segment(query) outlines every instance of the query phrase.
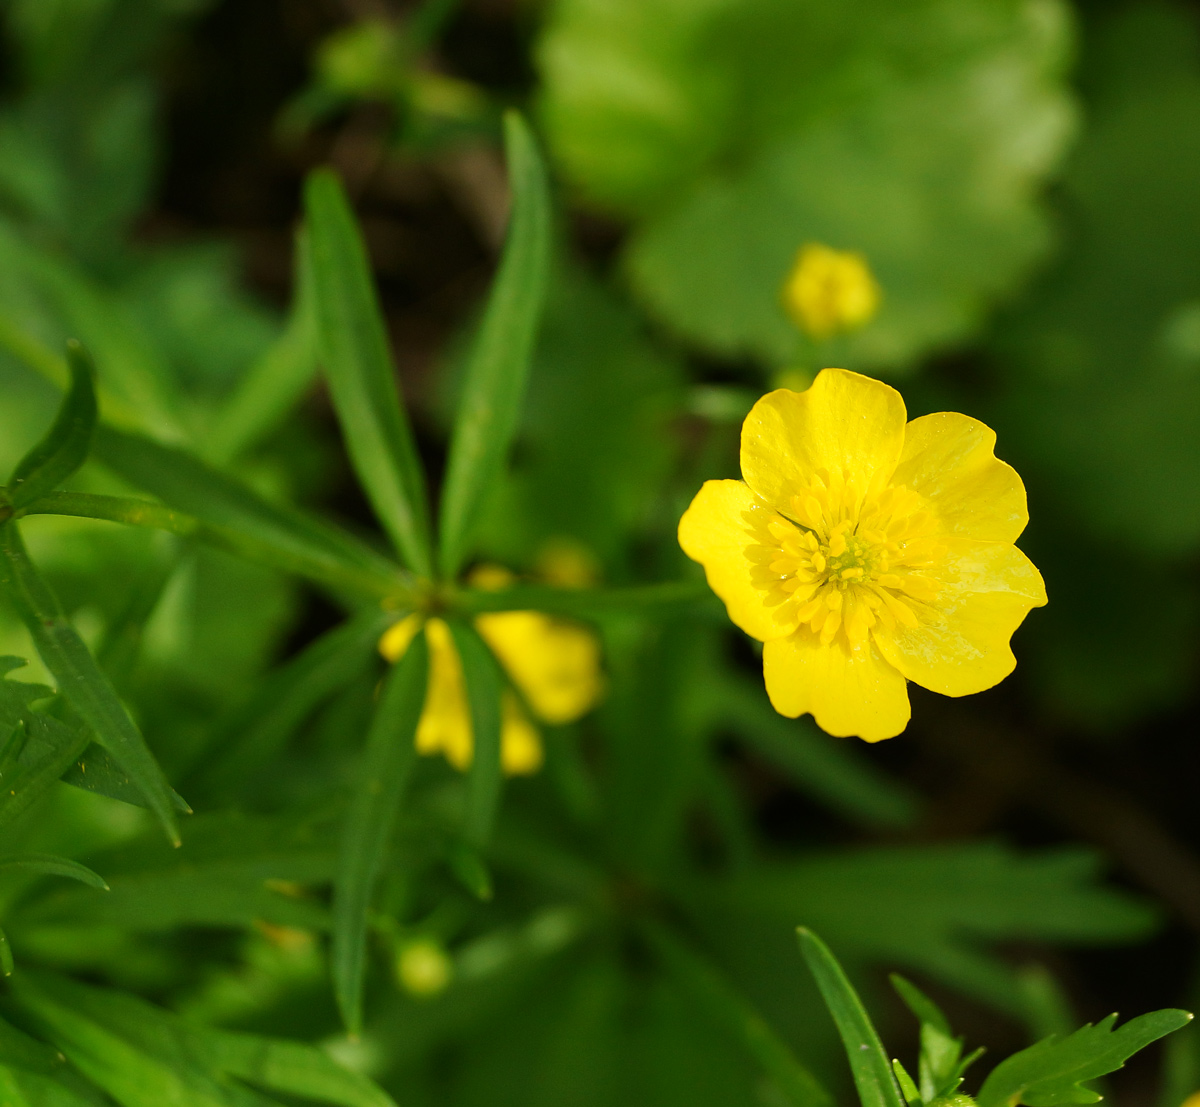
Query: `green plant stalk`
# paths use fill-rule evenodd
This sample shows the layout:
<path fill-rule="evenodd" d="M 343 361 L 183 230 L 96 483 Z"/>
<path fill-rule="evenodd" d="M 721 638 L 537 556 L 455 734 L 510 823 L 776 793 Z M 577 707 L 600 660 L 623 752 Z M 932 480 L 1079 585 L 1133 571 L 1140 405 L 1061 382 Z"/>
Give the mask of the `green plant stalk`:
<path fill-rule="evenodd" d="M 134 498 L 70 492 L 51 492 L 25 509 L 23 515 L 60 515 L 94 519 L 166 531 L 177 535 L 197 538 L 251 561 L 308 578 L 314 581 L 367 597 L 392 600 L 401 607 L 412 594 L 412 579 L 397 567 L 395 576 L 374 573 L 365 568 L 359 569 L 332 560 L 325 562 L 287 550 L 229 528 L 205 523 L 192 516 L 155 503 Z"/>
<path fill-rule="evenodd" d="M 448 605 L 457 612 L 466 615 L 497 611 L 534 610 L 576 618 L 586 618 L 613 613 L 642 612 L 660 612 L 666 609 L 713 605 L 715 600 L 711 591 L 703 581 L 681 581 L 624 587 L 587 589 L 574 589 L 539 586 L 519 586 L 497 591 L 457 590 L 450 594 Z"/>
<path fill-rule="evenodd" d="M 0 524 L 0 583 L 29 630 L 39 654 L 57 681 L 62 695 L 139 788 L 173 844 L 180 843 L 170 786 L 106 675 L 101 671 L 81 638 L 64 615 L 57 600 L 29 558 L 15 522 Z"/>

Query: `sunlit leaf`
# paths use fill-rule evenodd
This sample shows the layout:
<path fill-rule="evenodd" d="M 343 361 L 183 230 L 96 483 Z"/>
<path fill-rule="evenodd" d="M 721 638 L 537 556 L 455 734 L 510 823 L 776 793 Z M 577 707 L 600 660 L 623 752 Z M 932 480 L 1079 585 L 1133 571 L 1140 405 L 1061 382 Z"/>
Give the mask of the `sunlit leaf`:
<path fill-rule="evenodd" d="M 550 203 L 544 166 L 532 133 L 522 117 L 513 112 L 506 117 L 505 131 L 513 207 L 503 258 L 495 278 L 487 306 L 468 359 L 441 503 L 438 564 L 442 575 L 452 579 L 468 554 L 478 517 L 505 464 L 516 429 L 544 303 L 550 258 Z"/>
<path fill-rule="evenodd" d="M 379 520 L 408 566 L 420 575 L 431 575 L 430 533 L 424 476 L 398 389 L 383 322 L 364 245 L 352 211 L 336 175 L 324 169 L 310 176 L 305 191 L 307 243 L 321 356 L 351 460 Z"/>

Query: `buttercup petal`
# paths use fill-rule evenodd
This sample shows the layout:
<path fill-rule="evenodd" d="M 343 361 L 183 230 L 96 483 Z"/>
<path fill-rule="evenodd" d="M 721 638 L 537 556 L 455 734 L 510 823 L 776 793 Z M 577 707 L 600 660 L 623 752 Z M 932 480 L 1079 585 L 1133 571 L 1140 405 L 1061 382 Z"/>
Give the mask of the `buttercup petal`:
<path fill-rule="evenodd" d="M 823 730 L 838 737 L 856 736 L 871 742 L 896 736 L 904 730 L 911 716 L 905 678 L 867 643 L 854 651 L 839 640 L 824 646 L 817 635 L 805 628 L 785 638 L 768 641 L 764 647 L 764 676 L 771 703 L 778 712 L 791 718 L 810 712 Z"/>
<path fill-rule="evenodd" d="M 678 530 L 679 543 L 688 556 L 703 565 L 709 586 L 725 604 L 731 620 L 750 636 L 763 641 L 790 633 L 796 623 L 781 623 L 776 620 L 774 610 L 766 605 L 766 592 L 753 582 L 756 565 L 749 554 L 772 543 L 765 525 L 777 515 L 762 503 L 743 481 L 715 479 L 704 484 L 681 519 Z"/>
<path fill-rule="evenodd" d="M 480 615 L 476 621 L 477 629 L 496 655 L 537 716 L 546 723 L 561 724 L 579 718 L 594 706 L 600 695 L 602 685 L 598 643 L 593 633 L 585 628 L 530 611 L 518 611 Z"/>
<path fill-rule="evenodd" d="M 443 753 L 451 764 L 462 771 L 470 765 L 473 749 L 473 737 L 464 677 L 461 663 L 448 626 L 441 619 L 430 619 L 426 625 L 426 635 L 430 651 L 427 693 L 416 735 L 416 747 L 421 754 Z"/>
<path fill-rule="evenodd" d="M 972 694 L 994 686 L 1011 673 L 1016 664 L 1008 640 L 1032 608 L 1048 602 L 1041 574 L 1021 551 L 1009 544 L 952 538 L 944 540 L 947 551 L 941 568 L 943 588 L 930 603 L 909 603 L 919 620 L 916 627 L 897 626 L 890 633 L 876 635 L 876 645 L 881 655 L 909 679 L 933 691 L 952 696 Z"/>
<path fill-rule="evenodd" d="M 501 758 L 503 771 L 508 775 L 528 775 L 540 770 L 544 757 L 540 734 L 528 717 L 511 691 L 505 691 L 502 701 Z"/>
<path fill-rule="evenodd" d="M 893 476 L 893 483 L 906 485 L 929 499 L 947 533 L 962 537 L 1012 543 L 1028 523 L 1025 487 L 1014 469 L 994 456 L 996 436 L 986 425 L 961 414 L 947 412 L 920 417 L 907 424 L 903 454 Z"/>
<path fill-rule="evenodd" d="M 900 393 L 880 381 L 841 369 L 824 369 L 808 390 L 798 393 L 783 389 L 766 394 L 756 403 L 743 424 L 741 443 L 741 470 L 746 483 L 763 500 L 786 515 L 790 514 L 792 498 L 821 470 L 845 472 L 858 482 L 862 491 L 883 487 L 900 459 L 904 443 L 906 410 Z"/>

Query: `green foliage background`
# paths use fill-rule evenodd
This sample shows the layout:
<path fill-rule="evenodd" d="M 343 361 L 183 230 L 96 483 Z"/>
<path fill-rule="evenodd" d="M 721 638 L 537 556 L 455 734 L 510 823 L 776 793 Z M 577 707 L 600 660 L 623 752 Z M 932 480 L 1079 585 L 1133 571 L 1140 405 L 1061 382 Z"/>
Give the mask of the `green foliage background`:
<path fill-rule="evenodd" d="M 1195 824 L 1095 780 L 1103 758 L 1149 779 L 1196 708 L 1200 523 L 1200 13 L 1186 3 L 1019 0 L 544 0 L 506 13 L 523 81 L 492 80 L 456 62 L 456 38 L 486 4 L 393 4 L 379 17 L 313 16 L 309 69 L 272 108 L 295 240 L 286 305 L 253 288 L 233 238 L 156 232 L 171 164 L 172 73 L 237 0 L 6 0 L 0 130 L 0 473 L 9 474 L 48 431 L 68 384 L 73 426 L 46 440 L 37 497 L 0 503 L 8 600 L 0 614 L 0 1107 L 284 1104 L 817 1106 L 852 1094 L 833 1024 L 794 942 L 797 924 L 821 933 L 893 1035 L 879 974 L 899 967 L 1012 1048 L 1108 1013 L 1109 978 L 1079 984 L 1078 950 L 1149 943 L 1169 931 L 1172 991 L 1148 1002 L 1186 1006 L 1198 907 Z M 1023 546 L 1045 573 L 1052 602 L 1017 635 L 1018 677 L 976 705 L 917 699 L 913 729 L 886 750 L 836 740 L 770 710 L 753 654 L 676 547 L 674 525 L 702 479 L 736 475 L 737 426 L 753 401 L 785 373 L 803 376 L 831 363 L 884 377 L 903 389 L 911 413 L 956 409 L 986 420 L 1029 487 L 1032 522 Z M 588 622 L 602 640 L 607 694 L 594 714 L 547 733 L 544 771 L 507 782 L 499 776 L 498 670 L 467 617 L 501 601 L 451 585 L 463 567 L 485 560 L 521 573 L 523 603 Z M 411 179 L 459 196 L 478 259 L 450 306 L 421 302 L 436 338 L 428 365 L 408 357 L 381 251 L 370 207 Z M 375 643 L 436 566 L 471 684 L 480 755 L 469 775 L 411 752 L 426 660 L 418 647 L 387 673 Z M 788 322 L 778 292 L 798 247 L 809 240 L 865 253 L 884 291 L 881 312 L 861 330 L 819 345 Z M 1127 1057 L 1144 1040 L 1106 1022 L 967 1080 L 986 1104 L 1087 1102 L 1096 1051 Z M 436 996 L 410 995 L 396 965 L 418 939 L 444 951 L 452 979 Z M 566 541 L 595 566 L 597 588 L 552 591 L 537 585 L 547 548 Z M 1161 1107 L 1200 1088 L 1196 1031 L 1180 1032 L 1161 1071 Z M 434 230 L 420 263 L 435 267 L 463 233 Z M 499 237 L 510 191 L 515 212 L 504 252 Z M 1164 773 L 1195 793 L 1191 764 Z"/>

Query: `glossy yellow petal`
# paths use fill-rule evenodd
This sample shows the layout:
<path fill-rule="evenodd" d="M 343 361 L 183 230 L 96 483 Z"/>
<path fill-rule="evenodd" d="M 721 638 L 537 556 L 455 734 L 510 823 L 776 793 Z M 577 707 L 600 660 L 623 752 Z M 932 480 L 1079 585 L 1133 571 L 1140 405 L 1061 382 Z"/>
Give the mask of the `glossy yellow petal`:
<path fill-rule="evenodd" d="M 382 636 L 378 644 L 379 651 L 386 660 L 394 663 L 404 656 L 411 642 L 423 625 L 424 619 L 420 614 L 413 613 L 394 623 Z"/>
<path fill-rule="evenodd" d="M 761 560 L 753 558 L 754 552 L 779 546 L 767 529 L 768 523 L 778 515 L 765 506 L 741 480 L 706 481 L 679 523 L 678 536 L 681 547 L 688 556 L 703 565 L 709 586 L 726 605 L 730 619 L 749 635 L 763 641 L 790 633 L 796 622 L 781 623 L 775 618 L 776 610 L 766 604 L 770 593 L 755 580 L 755 574 L 762 571 Z"/>
<path fill-rule="evenodd" d="M 1014 469 L 994 456 L 996 436 L 986 425 L 959 413 L 938 413 L 915 419 L 906 428 L 904 450 L 892 482 L 905 485 L 927 498 L 947 532 L 961 537 L 1000 542 L 1014 542 L 1028 522 L 1025 487 Z"/>
<path fill-rule="evenodd" d="M 819 471 L 844 473 L 863 492 L 882 488 L 898 463 L 904 443 L 906 412 L 900 393 L 880 381 L 841 369 L 824 369 L 807 391 L 797 393 L 782 389 L 766 394 L 756 403 L 743 424 L 741 443 L 741 470 L 747 485 L 770 506 L 790 516 L 793 497 L 806 488 Z"/>
<path fill-rule="evenodd" d="M 540 735 L 511 691 L 505 691 L 502 703 L 501 759 L 504 772 L 509 775 L 528 775 L 539 770 L 543 762 L 543 749 Z"/>
<path fill-rule="evenodd" d="M 593 707 L 599 698 L 602 686 L 598 643 L 594 634 L 586 628 L 530 611 L 520 611 L 480 615 L 475 625 L 538 717 L 549 724 L 561 724 L 577 719 Z"/>
<path fill-rule="evenodd" d="M 838 737 L 856 736 L 871 742 L 896 736 L 904 730 L 911 716 L 905 678 L 876 652 L 869 642 L 854 651 L 840 637 L 824 645 L 820 636 L 805 627 L 789 637 L 766 642 L 763 653 L 765 682 L 770 699 L 777 712 L 792 718 L 810 712 L 823 730 Z"/>
<path fill-rule="evenodd" d="M 448 627 L 441 619 L 430 619 L 425 628 L 430 651 L 427 693 L 416 736 L 416 748 L 423 754 L 443 753 L 453 766 L 461 770 L 469 767 L 473 746 L 473 736 L 462 666 Z"/>
<path fill-rule="evenodd" d="M 1016 664 L 1008 641 L 1031 608 L 1047 603 L 1042 576 L 1025 555 L 1013 545 L 952 538 L 944 540 L 946 552 L 937 571 L 943 586 L 930 603 L 907 602 L 918 618 L 915 628 L 900 625 L 876 635 L 876 645 L 883 657 L 910 680 L 934 691 L 951 696 L 968 695 L 990 688 L 1005 678 Z"/>

